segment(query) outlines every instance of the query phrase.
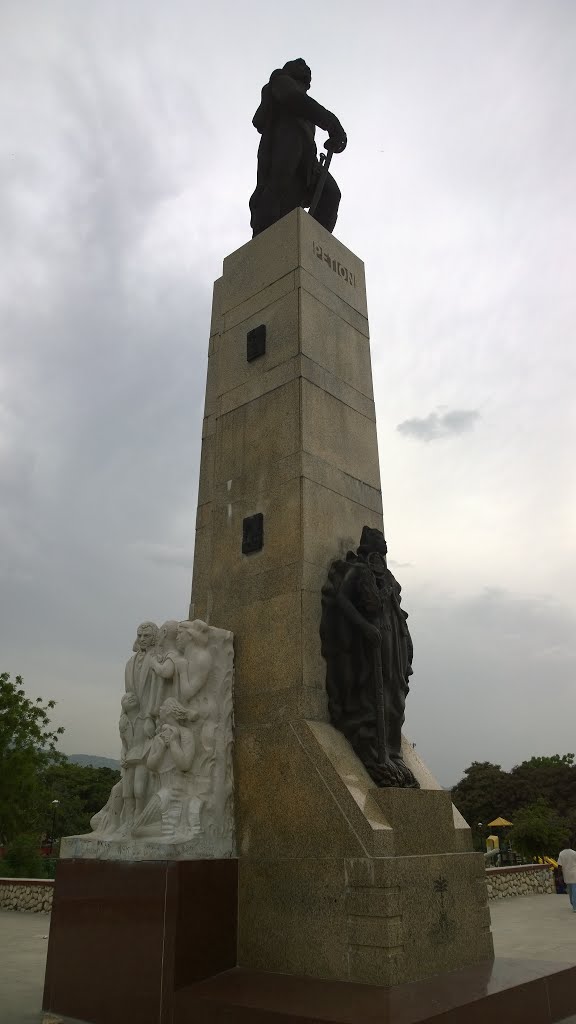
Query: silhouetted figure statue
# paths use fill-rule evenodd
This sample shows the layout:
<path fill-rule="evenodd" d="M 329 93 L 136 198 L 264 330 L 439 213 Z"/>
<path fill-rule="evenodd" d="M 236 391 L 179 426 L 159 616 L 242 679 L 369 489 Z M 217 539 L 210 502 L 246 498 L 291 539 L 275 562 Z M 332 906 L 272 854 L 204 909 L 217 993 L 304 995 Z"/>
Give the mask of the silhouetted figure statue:
<path fill-rule="evenodd" d="M 268 84 L 263 87 L 261 102 L 252 122 L 262 136 L 258 151 L 257 187 L 250 200 L 251 224 L 255 236 L 297 207 L 309 207 L 321 169 L 315 143 L 315 126 L 328 131 L 330 148 L 336 153 L 343 152 L 347 143 L 346 134 L 336 116 L 307 95 L 311 82 L 311 72 L 303 58 L 289 62 L 272 73 Z M 340 198 L 340 190 L 329 172 L 313 217 L 331 233 L 336 223 Z"/>
<path fill-rule="evenodd" d="M 348 551 L 346 558 L 332 562 L 322 594 L 321 643 L 327 669 L 326 682 L 331 723 L 344 734 L 378 786 L 417 787 L 418 783 L 402 759 L 401 735 L 413 653 L 412 643 L 406 621 L 407 615 L 400 606 L 400 587 L 386 564 L 387 546 L 382 532 L 365 526 L 357 552 Z"/>

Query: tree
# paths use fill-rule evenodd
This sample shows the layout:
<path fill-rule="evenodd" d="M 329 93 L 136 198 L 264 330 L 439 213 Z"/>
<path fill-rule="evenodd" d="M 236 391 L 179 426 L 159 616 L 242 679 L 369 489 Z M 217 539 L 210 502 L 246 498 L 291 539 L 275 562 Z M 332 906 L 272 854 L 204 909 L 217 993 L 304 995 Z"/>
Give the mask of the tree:
<path fill-rule="evenodd" d="M 525 856 L 531 858 L 547 856 L 557 857 L 559 850 L 565 846 L 569 838 L 570 830 L 568 823 L 559 816 L 547 803 L 544 799 L 539 799 L 533 804 L 527 805 L 516 812 L 513 826 L 510 830 L 509 837 L 513 849 Z"/>
<path fill-rule="evenodd" d="M 509 809 L 512 816 L 517 809 L 544 799 L 561 816 L 567 815 L 576 805 L 576 770 L 572 753 L 561 755 L 554 755 L 546 757 L 534 757 L 514 767 L 510 773 L 511 791 L 511 803 Z"/>
<path fill-rule="evenodd" d="M 555 768 L 559 766 L 574 767 L 574 753 L 568 753 L 563 755 L 536 756 L 531 758 L 527 761 L 523 762 L 519 767 L 548 768 Z"/>
<path fill-rule="evenodd" d="M 504 772 L 499 765 L 475 762 L 464 772 L 464 777 L 452 791 L 453 801 L 474 831 L 479 821 L 485 824 L 501 815 L 515 823 L 519 810 L 543 800 L 559 816 L 569 822 L 576 823 L 576 770 L 574 754 L 568 753 L 531 758 L 514 767 L 510 772 Z"/>
<path fill-rule="evenodd" d="M 0 866 L 0 875 L 4 877 L 14 877 L 35 878 L 46 877 L 45 869 L 46 865 L 39 852 L 37 836 L 20 834 L 10 844 Z"/>
<path fill-rule="evenodd" d="M 63 727 L 53 728 L 50 721 L 49 713 L 55 706 L 55 701 L 32 700 L 26 696 L 21 676 L 12 682 L 8 673 L 1 673 L 0 678 L 0 840 L 5 844 L 21 833 L 42 832 L 44 824 L 39 813 L 39 799 L 42 788 L 42 774 L 49 766 L 63 762 L 64 758 L 55 748 L 59 737 L 64 731 Z"/>
<path fill-rule="evenodd" d="M 90 818 L 106 804 L 112 787 L 120 779 L 120 773 L 109 768 L 94 768 L 90 765 L 84 766 L 67 762 L 49 766 L 42 774 L 40 796 L 45 809 L 51 807 L 53 800 L 58 799 L 55 826 L 56 836 L 78 835 L 90 831 Z M 52 827 L 47 822 L 45 828 Z"/>
<path fill-rule="evenodd" d="M 499 765 L 488 762 L 474 762 L 464 771 L 464 778 L 452 789 L 452 800 L 474 832 L 479 822 L 485 824 L 498 816 L 506 813 L 509 801 L 509 776 Z"/>

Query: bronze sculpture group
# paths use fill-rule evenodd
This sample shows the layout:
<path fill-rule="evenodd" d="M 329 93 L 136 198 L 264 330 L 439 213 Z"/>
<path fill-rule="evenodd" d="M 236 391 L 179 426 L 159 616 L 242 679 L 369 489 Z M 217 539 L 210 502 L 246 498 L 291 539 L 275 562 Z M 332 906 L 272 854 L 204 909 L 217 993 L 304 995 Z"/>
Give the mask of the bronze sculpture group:
<path fill-rule="evenodd" d="M 400 604 L 401 588 L 387 566 L 387 546 L 381 531 L 364 526 L 360 544 L 356 552 L 349 551 L 345 558 L 333 561 L 322 594 L 321 640 L 323 656 L 327 665 L 326 682 L 331 723 L 344 734 L 376 784 L 382 787 L 418 788 L 418 784 L 403 758 L 401 733 L 412 665 L 413 647 L 407 624 L 407 616 Z"/>

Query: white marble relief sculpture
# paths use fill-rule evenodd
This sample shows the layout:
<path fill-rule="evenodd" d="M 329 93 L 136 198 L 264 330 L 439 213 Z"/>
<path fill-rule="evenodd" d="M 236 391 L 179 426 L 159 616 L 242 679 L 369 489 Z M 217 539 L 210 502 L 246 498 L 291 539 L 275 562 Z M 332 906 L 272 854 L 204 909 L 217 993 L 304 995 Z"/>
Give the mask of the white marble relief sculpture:
<path fill-rule="evenodd" d="M 170 695 L 187 704 L 204 685 L 209 675 L 213 662 L 212 654 L 208 648 L 211 627 L 199 620 L 180 622 L 167 621 L 160 629 L 160 649 L 157 658 L 152 660 L 152 667 L 156 674 L 169 685 L 163 687 L 162 697 Z"/>
<path fill-rule="evenodd" d="M 122 743 L 121 758 L 125 825 L 129 825 L 144 808 L 150 793 L 150 780 L 147 759 L 156 726 L 154 717 L 157 705 L 159 682 L 153 668 L 153 658 L 158 640 L 158 628 L 154 623 L 146 622 L 138 627 L 133 649 L 134 653 L 127 663 L 125 671 L 125 693 L 122 699 L 122 713 L 119 724 Z"/>
<path fill-rule="evenodd" d="M 128 860 L 233 856 L 234 848 L 232 751 L 233 729 L 233 638 L 230 632 L 212 627 L 199 620 L 178 622 L 170 619 L 159 628 L 152 622 L 139 625 L 132 655 L 126 667 L 119 725 L 122 780 L 113 787 L 105 807 L 91 818 L 92 834 L 67 838 L 62 841 L 61 856 Z"/>

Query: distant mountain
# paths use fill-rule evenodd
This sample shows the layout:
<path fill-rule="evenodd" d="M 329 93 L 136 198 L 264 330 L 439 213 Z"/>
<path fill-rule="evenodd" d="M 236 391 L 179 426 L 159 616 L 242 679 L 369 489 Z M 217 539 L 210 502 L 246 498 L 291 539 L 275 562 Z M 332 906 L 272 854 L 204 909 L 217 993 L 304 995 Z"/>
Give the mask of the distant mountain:
<path fill-rule="evenodd" d="M 80 754 L 67 755 L 68 761 L 83 766 L 91 766 L 95 768 L 109 768 L 115 770 L 120 770 L 120 765 L 119 761 L 114 759 L 96 755 Z"/>

